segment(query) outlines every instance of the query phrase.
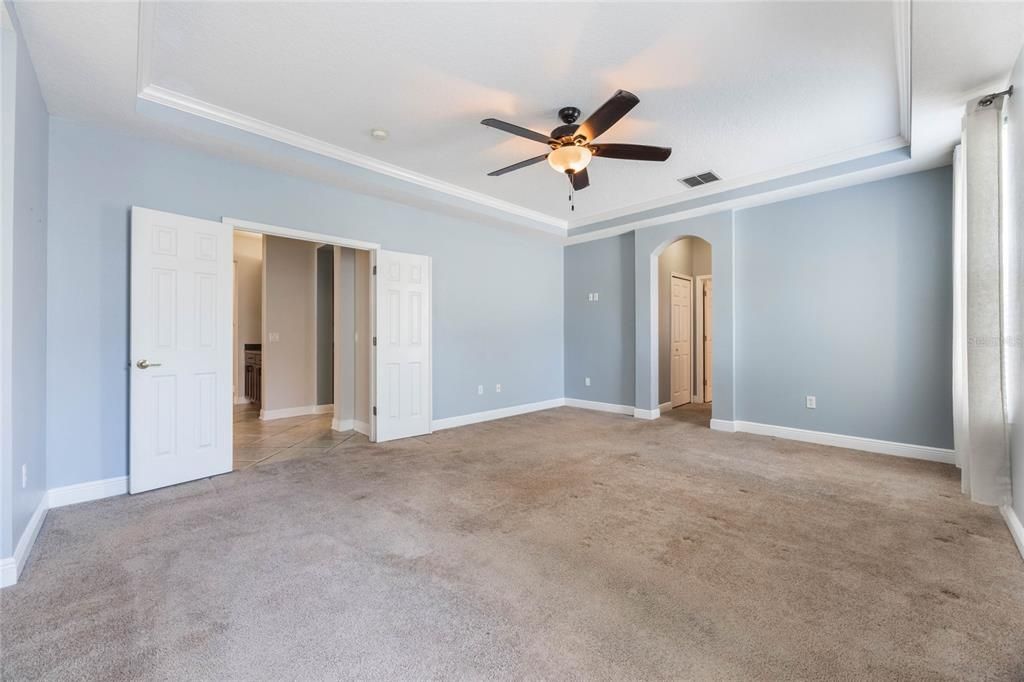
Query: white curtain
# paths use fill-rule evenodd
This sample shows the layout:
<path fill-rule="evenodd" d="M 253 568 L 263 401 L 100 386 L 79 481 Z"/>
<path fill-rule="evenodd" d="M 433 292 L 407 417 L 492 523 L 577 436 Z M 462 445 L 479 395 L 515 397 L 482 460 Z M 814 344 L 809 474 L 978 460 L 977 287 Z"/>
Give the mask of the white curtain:
<path fill-rule="evenodd" d="M 962 142 L 954 152 L 954 210 L 953 261 L 954 269 L 953 408 L 954 446 L 958 465 L 962 468 L 962 490 L 976 502 L 993 505 L 1010 504 L 1011 498 L 1008 416 L 1013 408 L 1018 367 L 1016 347 L 1019 281 L 1016 248 L 1012 240 L 1007 192 L 1009 188 L 1007 122 L 1008 96 L 997 96 L 987 106 L 977 99 L 968 103 L 963 120 Z"/>

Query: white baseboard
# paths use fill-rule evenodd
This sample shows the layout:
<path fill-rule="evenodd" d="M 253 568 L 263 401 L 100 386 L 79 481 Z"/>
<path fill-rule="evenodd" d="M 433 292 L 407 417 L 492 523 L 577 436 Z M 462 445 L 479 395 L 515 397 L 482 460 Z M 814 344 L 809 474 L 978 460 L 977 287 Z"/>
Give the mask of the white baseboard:
<path fill-rule="evenodd" d="M 1024 526 L 1012 507 L 1006 505 L 1000 506 L 1000 511 L 1009 529 L 1017 548 L 1024 560 Z"/>
<path fill-rule="evenodd" d="M 670 401 L 659 404 L 659 408 L 660 412 L 664 413 L 662 412 L 668 411 L 672 409 L 672 405 Z"/>
<path fill-rule="evenodd" d="M 723 431 L 732 431 L 749 433 L 823 445 L 888 455 L 954 464 L 954 452 L 950 449 L 901 443 L 847 435 L 814 431 L 790 427 L 778 426 L 738 420 L 731 422 L 724 420 L 712 420 L 712 429 Z"/>
<path fill-rule="evenodd" d="M 11 557 L 0 559 L 0 588 L 16 584 L 42 526 L 48 509 L 47 504 L 47 494 L 44 493 L 21 535 Z"/>
<path fill-rule="evenodd" d="M 432 421 L 432 427 L 434 431 L 441 430 L 509 417 L 563 406 L 567 403 L 564 397 L 550 400 L 518 405 L 475 413 L 440 419 Z"/>
<path fill-rule="evenodd" d="M 234 405 L 243 405 L 248 404 L 251 402 L 249 398 L 242 396 L 236 396 L 234 400 Z"/>
<path fill-rule="evenodd" d="M 649 410 L 638 408 L 633 408 L 633 416 L 639 419 L 652 420 L 660 418 L 660 407 L 656 407 L 655 409 Z"/>
<path fill-rule="evenodd" d="M 333 405 L 309 405 L 289 408 L 284 408 L 273 410 L 260 410 L 260 420 L 272 420 L 291 417 L 333 413 Z"/>
<path fill-rule="evenodd" d="M 712 418 L 710 421 L 710 426 L 711 430 L 726 432 L 732 433 L 736 431 L 735 422 L 728 420 L 716 419 Z"/>
<path fill-rule="evenodd" d="M 341 419 L 335 418 L 332 421 L 331 429 L 337 431 L 347 431 L 354 430 L 355 426 L 355 420 L 351 419 Z"/>
<path fill-rule="evenodd" d="M 56 508 L 128 493 L 128 476 L 122 476 L 55 488 L 49 490 L 47 496 L 49 508 Z"/>
<path fill-rule="evenodd" d="M 626 415 L 632 415 L 634 409 L 632 406 L 570 398 L 566 398 L 564 402 L 565 406 Z"/>
<path fill-rule="evenodd" d="M 368 422 L 364 422 L 359 420 L 353 420 L 353 429 L 358 433 L 368 436 L 370 435 L 370 426 Z"/>

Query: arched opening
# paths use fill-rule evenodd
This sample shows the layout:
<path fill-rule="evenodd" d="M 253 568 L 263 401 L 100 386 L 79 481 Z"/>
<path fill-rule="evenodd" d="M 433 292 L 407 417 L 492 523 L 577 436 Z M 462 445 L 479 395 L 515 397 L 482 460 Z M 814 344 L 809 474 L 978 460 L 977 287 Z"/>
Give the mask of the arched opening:
<path fill-rule="evenodd" d="M 709 242 L 699 237 L 685 236 L 668 243 L 657 255 L 657 368 L 657 394 L 660 414 L 664 417 L 709 427 L 711 417 L 713 362 L 712 343 L 714 330 L 712 310 L 712 248 Z"/>

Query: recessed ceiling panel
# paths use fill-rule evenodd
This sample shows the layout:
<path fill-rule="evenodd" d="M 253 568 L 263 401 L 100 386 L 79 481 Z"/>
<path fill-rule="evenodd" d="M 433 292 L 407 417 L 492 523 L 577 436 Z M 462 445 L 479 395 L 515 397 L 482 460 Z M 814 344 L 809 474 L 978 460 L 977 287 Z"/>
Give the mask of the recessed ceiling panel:
<path fill-rule="evenodd" d="M 598 4 L 190 3 L 157 3 L 153 14 L 149 76 L 151 84 L 443 181 L 560 218 L 568 218 L 568 181 L 542 163 L 496 178 L 486 173 L 545 152 L 543 145 L 479 125 L 481 119 L 493 116 L 546 133 L 558 125 L 557 109 L 576 105 L 585 117 L 619 88 L 635 92 L 641 104 L 602 137 L 601 141 L 672 146 L 673 154 L 665 164 L 595 158 L 589 167 L 590 187 L 575 194 L 576 220 L 688 192 L 676 179 L 710 167 L 726 181 L 775 172 L 788 166 L 890 140 L 899 134 L 899 106 L 892 3 L 636 3 Z M 371 138 L 371 129 L 388 130 L 386 142 Z"/>

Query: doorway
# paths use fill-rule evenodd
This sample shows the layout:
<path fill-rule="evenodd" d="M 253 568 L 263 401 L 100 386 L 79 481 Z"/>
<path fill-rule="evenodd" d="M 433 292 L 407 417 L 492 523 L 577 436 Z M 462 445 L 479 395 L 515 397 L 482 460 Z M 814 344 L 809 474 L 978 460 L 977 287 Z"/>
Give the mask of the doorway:
<path fill-rule="evenodd" d="M 375 442 L 429 433 L 432 425 L 431 310 L 431 259 L 427 256 L 386 251 L 371 243 L 228 218 L 217 222 L 135 207 L 131 208 L 129 490 L 135 493 L 229 472 L 234 468 L 234 403 L 245 393 L 244 343 L 240 333 L 241 321 L 235 319 L 235 230 L 262 234 L 263 258 L 259 390 L 259 422 L 327 416 L 331 429 L 357 426 L 354 399 L 351 422 L 334 414 L 339 394 L 337 381 L 330 382 L 333 405 L 321 406 L 318 400 L 317 370 L 330 365 L 334 376 L 340 375 L 337 350 L 360 342 L 368 374 L 364 384 L 367 439 Z M 281 306 L 309 311 L 268 326 L 275 286 L 270 283 L 267 244 L 279 238 L 284 242 L 300 242 L 309 249 L 309 262 L 315 266 L 320 248 L 330 245 L 333 264 L 339 263 L 337 247 L 363 254 L 364 317 L 369 322 L 362 331 L 333 339 L 331 363 L 316 363 L 317 278 L 293 281 Z M 277 408 L 267 401 L 289 392 L 288 381 L 300 376 L 311 380 L 311 399 L 294 407 Z M 305 370 L 282 374 L 271 368 L 269 348 L 275 345 L 287 346 L 289 359 L 301 361 Z M 340 317 L 335 296 L 330 325 L 336 329 Z M 299 327 L 315 329 L 304 338 Z M 313 301 L 300 304 L 307 292 Z M 291 243 L 292 252 L 303 251 Z"/>
<path fill-rule="evenodd" d="M 669 243 L 657 257 L 658 317 L 658 391 L 660 413 L 685 415 L 704 424 L 710 421 L 712 349 L 711 288 L 713 279 L 711 269 L 711 245 L 705 240 L 695 237 L 684 237 Z"/>
<path fill-rule="evenodd" d="M 359 434 L 364 442 L 369 436 L 369 409 L 370 352 L 365 346 L 371 337 L 369 326 L 369 251 L 236 229 L 234 235 L 235 293 L 235 342 L 236 394 L 233 418 L 233 468 L 237 470 L 325 452 Z"/>

